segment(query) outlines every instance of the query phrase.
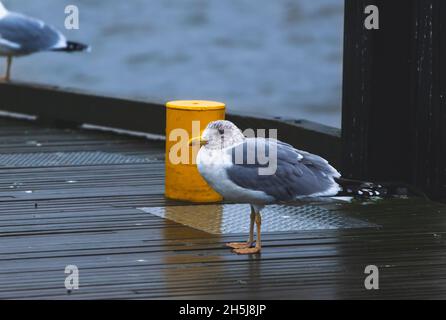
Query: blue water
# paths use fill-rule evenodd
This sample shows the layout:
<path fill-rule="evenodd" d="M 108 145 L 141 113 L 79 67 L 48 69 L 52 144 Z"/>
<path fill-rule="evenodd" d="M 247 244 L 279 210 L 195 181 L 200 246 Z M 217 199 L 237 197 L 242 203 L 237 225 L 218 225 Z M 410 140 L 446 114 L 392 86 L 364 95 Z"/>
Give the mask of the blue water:
<path fill-rule="evenodd" d="M 44 53 L 14 60 L 13 77 L 17 80 L 53 84 L 85 90 L 93 93 L 127 97 L 159 102 L 175 99 L 210 99 L 226 102 L 229 109 L 248 113 L 307 119 L 334 126 L 340 127 L 340 115 L 343 9 L 343 0 L 93 0 L 3 0 L 4 4 L 10 9 L 41 18 L 59 28 L 71 39 L 87 42 L 93 46 L 93 51 L 89 54 Z M 71 4 L 78 5 L 80 12 L 80 30 L 64 31 L 65 6 Z"/>

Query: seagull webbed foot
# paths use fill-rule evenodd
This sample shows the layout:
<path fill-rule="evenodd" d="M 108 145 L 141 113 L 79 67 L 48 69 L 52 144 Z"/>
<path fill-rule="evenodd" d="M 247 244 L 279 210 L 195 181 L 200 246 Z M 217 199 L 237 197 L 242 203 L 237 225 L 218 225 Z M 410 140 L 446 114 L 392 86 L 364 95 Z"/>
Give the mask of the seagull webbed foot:
<path fill-rule="evenodd" d="M 252 243 L 248 242 L 242 242 L 240 243 L 234 242 L 232 243 L 227 243 L 226 246 L 235 249 L 241 249 L 250 248 L 252 245 Z"/>

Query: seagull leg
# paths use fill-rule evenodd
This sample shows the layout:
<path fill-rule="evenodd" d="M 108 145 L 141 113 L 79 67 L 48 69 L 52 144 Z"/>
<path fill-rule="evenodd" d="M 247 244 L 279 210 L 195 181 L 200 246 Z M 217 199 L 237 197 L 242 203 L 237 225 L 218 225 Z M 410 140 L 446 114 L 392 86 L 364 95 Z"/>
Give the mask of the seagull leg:
<path fill-rule="evenodd" d="M 253 248 L 246 248 L 234 249 L 233 251 L 238 254 L 253 254 L 260 253 L 261 249 L 261 225 L 262 221 L 260 212 L 256 212 L 255 217 L 255 221 L 257 228 L 257 237 L 256 246 Z"/>
<path fill-rule="evenodd" d="M 0 78 L 1 81 L 9 82 L 10 80 L 11 68 L 12 62 L 12 58 L 11 56 L 7 56 L 7 64 L 5 77 Z"/>
<path fill-rule="evenodd" d="M 250 248 L 254 242 L 253 237 L 254 229 L 254 225 L 256 214 L 255 210 L 252 205 L 251 208 L 250 223 L 250 227 L 249 238 L 247 242 L 238 243 L 236 242 L 232 243 L 228 243 L 225 245 L 231 248 L 236 249 Z"/>
<path fill-rule="evenodd" d="M 6 81 L 8 81 L 9 83 L 10 79 L 11 72 L 12 60 L 12 56 L 8 56 L 7 59 L 7 64 Z"/>

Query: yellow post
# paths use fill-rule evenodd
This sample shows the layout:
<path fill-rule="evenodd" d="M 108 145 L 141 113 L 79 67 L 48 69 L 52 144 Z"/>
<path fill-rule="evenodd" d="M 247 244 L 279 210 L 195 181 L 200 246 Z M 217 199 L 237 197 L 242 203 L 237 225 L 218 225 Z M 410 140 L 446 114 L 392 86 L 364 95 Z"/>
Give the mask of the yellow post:
<path fill-rule="evenodd" d="M 222 200 L 222 197 L 211 188 L 200 175 L 196 166 L 195 160 L 196 156 L 195 148 L 189 146 L 188 140 L 197 136 L 203 131 L 210 122 L 218 120 L 223 120 L 225 117 L 225 104 L 211 101 L 191 100 L 183 101 L 174 101 L 166 103 L 166 163 L 165 194 L 167 198 L 197 202 L 214 202 Z M 185 153 L 187 150 L 187 155 L 179 153 Z M 184 161 L 179 161 L 180 157 Z"/>

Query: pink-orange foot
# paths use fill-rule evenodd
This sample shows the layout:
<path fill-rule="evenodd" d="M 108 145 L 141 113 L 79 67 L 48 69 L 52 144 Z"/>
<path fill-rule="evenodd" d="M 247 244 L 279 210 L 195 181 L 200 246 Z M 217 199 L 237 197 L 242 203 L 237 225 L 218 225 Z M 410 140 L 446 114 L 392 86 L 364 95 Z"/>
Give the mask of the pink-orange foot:
<path fill-rule="evenodd" d="M 255 247 L 253 248 L 248 248 L 234 249 L 233 252 L 239 254 L 243 255 L 250 254 L 257 254 L 261 252 L 261 248 L 259 247 Z"/>
<path fill-rule="evenodd" d="M 231 243 L 227 243 L 226 246 L 235 249 L 241 249 L 250 248 L 252 245 L 252 243 L 246 242 L 239 243 L 235 242 Z"/>

